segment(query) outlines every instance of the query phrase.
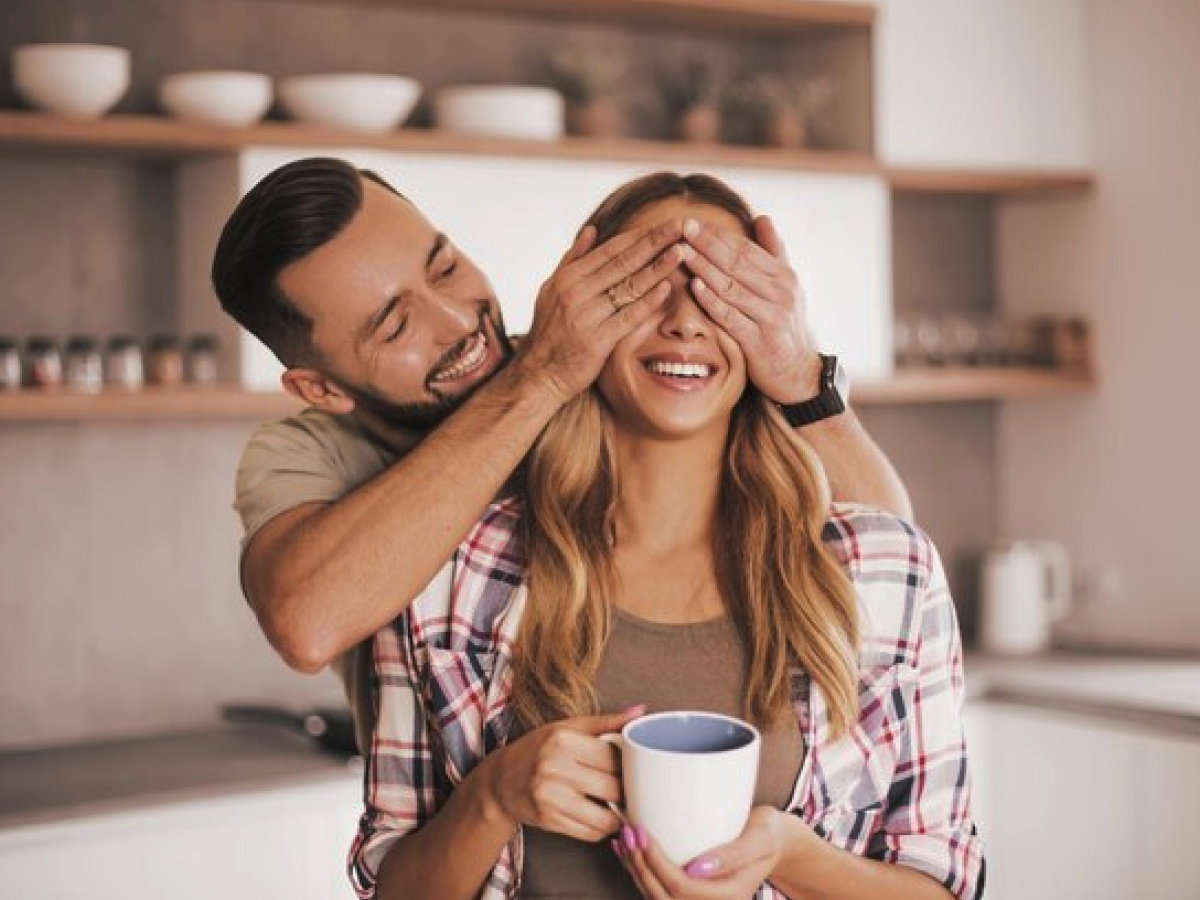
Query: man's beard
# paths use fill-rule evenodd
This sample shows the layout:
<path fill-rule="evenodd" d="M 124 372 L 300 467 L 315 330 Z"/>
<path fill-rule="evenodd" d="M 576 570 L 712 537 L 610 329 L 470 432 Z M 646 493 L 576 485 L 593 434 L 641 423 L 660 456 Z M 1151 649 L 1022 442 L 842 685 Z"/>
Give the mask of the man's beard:
<path fill-rule="evenodd" d="M 369 415 L 392 427 L 404 430 L 426 431 L 434 428 L 465 403 L 474 392 L 498 373 L 510 359 L 513 351 L 498 310 L 495 318 L 491 318 L 492 304 L 482 300 L 480 304 L 479 321 L 481 331 L 486 321 L 491 321 L 491 331 L 498 345 L 500 360 L 494 371 L 465 390 L 453 395 L 440 394 L 431 384 L 432 376 L 461 355 L 472 335 L 452 347 L 429 371 L 424 384 L 425 389 L 435 399 L 410 403 L 397 403 L 381 396 L 369 388 L 342 384 L 343 390 Z"/>

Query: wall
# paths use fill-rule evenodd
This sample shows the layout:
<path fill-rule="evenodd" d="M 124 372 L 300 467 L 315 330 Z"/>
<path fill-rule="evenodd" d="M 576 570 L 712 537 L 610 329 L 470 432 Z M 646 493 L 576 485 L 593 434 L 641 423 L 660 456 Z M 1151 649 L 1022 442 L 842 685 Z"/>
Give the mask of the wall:
<path fill-rule="evenodd" d="M 337 691 L 330 678 L 306 679 L 288 672 L 265 644 L 240 595 L 236 575 L 238 525 L 229 507 L 235 464 L 251 422 L 208 423 L 4 425 L 0 451 L 0 655 L 0 749 L 192 726 L 211 721 L 220 700 L 261 698 L 302 703 L 327 699 Z M 168 70 L 253 64 L 273 74 L 347 67 L 421 70 L 429 83 L 465 75 L 440 68 L 448 61 L 504 78 L 528 75 L 532 48 L 556 33 L 535 22 L 476 19 L 473 32 L 459 18 L 354 7 L 350 16 L 338 4 L 214 0 L 24 0 L 0 4 L 0 54 L 25 41 L 70 39 L 119 42 L 135 47 L 135 85 L 122 110 L 150 111 L 154 78 Z M 169 166 L 95 157 L 28 153 L 0 157 L 0 334 L 132 331 L 140 336 L 176 327 L 173 193 Z M 940 544 L 969 627 L 974 593 L 972 558 L 994 529 L 993 410 L 986 405 L 867 411 L 863 416 L 911 485 L 920 520 Z M 940 304 L 990 279 L 990 255 L 961 257 L 948 276 L 944 259 L 921 257 L 922 234 L 953 242 L 961 218 L 897 207 L 904 240 L 896 259 L 897 296 Z M 627 37 L 646 59 L 701 44 L 692 38 Z M 0 106 L 15 106 L 6 78 L 0 78 Z M 568 34 L 607 34 L 603 29 L 575 28 Z"/>
<path fill-rule="evenodd" d="M 1087 200 L 1011 205 L 1000 219 L 1002 293 L 1008 308 L 1080 311 L 1096 322 L 1100 389 L 1090 398 L 1005 408 L 1000 420 L 1002 527 L 1008 534 L 1055 537 L 1066 541 L 1083 567 L 1081 604 L 1069 627 L 1077 638 L 1115 644 L 1200 649 L 1200 606 L 1193 565 L 1197 529 L 1190 520 L 1200 503 L 1200 480 L 1194 472 L 1200 429 L 1196 415 L 1200 365 L 1195 343 L 1200 332 L 1200 256 L 1197 252 L 1200 216 L 1200 118 L 1196 114 L 1196 60 L 1200 58 L 1200 5 L 1182 0 L 1093 0 L 1090 25 L 1093 143 L 1099 189 Z"/>

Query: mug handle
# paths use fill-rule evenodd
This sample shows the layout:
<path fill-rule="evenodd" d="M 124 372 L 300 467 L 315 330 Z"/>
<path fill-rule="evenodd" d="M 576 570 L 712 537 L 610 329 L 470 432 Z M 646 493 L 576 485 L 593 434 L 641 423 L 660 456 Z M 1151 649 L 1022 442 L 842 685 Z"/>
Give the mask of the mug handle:
<path fill-rule="evenodd" d="M 603 741 L 615 747 L 619 753 L 623 750 L 624 745 L 624 741 L 620 733 L 614 732 L 599 735 L 599 740 Z M 614 803 L 609 801 L 601 801 L 616 815 L 623 825 L 629 826 L 631 824 L 624 810 Z"/>

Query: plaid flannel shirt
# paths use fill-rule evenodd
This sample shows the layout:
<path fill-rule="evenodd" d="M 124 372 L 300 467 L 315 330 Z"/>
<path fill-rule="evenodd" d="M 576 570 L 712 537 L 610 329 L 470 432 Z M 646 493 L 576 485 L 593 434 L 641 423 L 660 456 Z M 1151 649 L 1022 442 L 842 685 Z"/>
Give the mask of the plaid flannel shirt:
<path fill-rule="evenodd" d="M 963 900 L 981 897 L 984 879 L 983 848 L 971 817 L 971 790 L 961 720 L 963 669 L 956 614 L 935 548 L 923 533 L 897 518 L 865 507 L 836 504 L 824 529 L 824 540 L 854 582 L 861 614 L 858 723 L 837 741 L 830 737 L 826 701 L 801 669 L 793 672 L 791 694 L 807 753 L 788 808 L 827 841 L 852 853 L 924 871 Z M 349 872 L 359 897 L 372 898 L 381 861 L 394 842 L 428 822 L 481 757 L 505 744 L 510 718 L 511 656 L 525 599 L 518 501 L 496 502 L 458 548 L 454 559 L 404 613 L 374 638 L 374 658 L 380 713 L 365 772 L 365 809 L 350 853 Z M 519 895 L 524 845 L 519 828 L 496 862 L 481 891 L 480 900 L 512 900 Z M 755 900 L 777 900 L 785 895 L 765 882 Z"/>

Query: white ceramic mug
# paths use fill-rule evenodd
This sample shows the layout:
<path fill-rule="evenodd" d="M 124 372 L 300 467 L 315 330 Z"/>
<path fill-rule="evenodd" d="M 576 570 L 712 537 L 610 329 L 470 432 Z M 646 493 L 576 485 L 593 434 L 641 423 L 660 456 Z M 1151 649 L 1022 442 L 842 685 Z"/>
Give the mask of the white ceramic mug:
<path fill-rule="evenodd" d="M 672 861 L 681 866 L 708 850 L 736 839 L 744 829 L 754 798 L 761 744 L 760 734 L 752 725 L 735 718 L 702 711 L 671 711 L 644 716 L 627 724 L 620 733 L 602 736 L 621 751 L 625 809 L 616 811 L 626 820 L 645 829 Z"/>

